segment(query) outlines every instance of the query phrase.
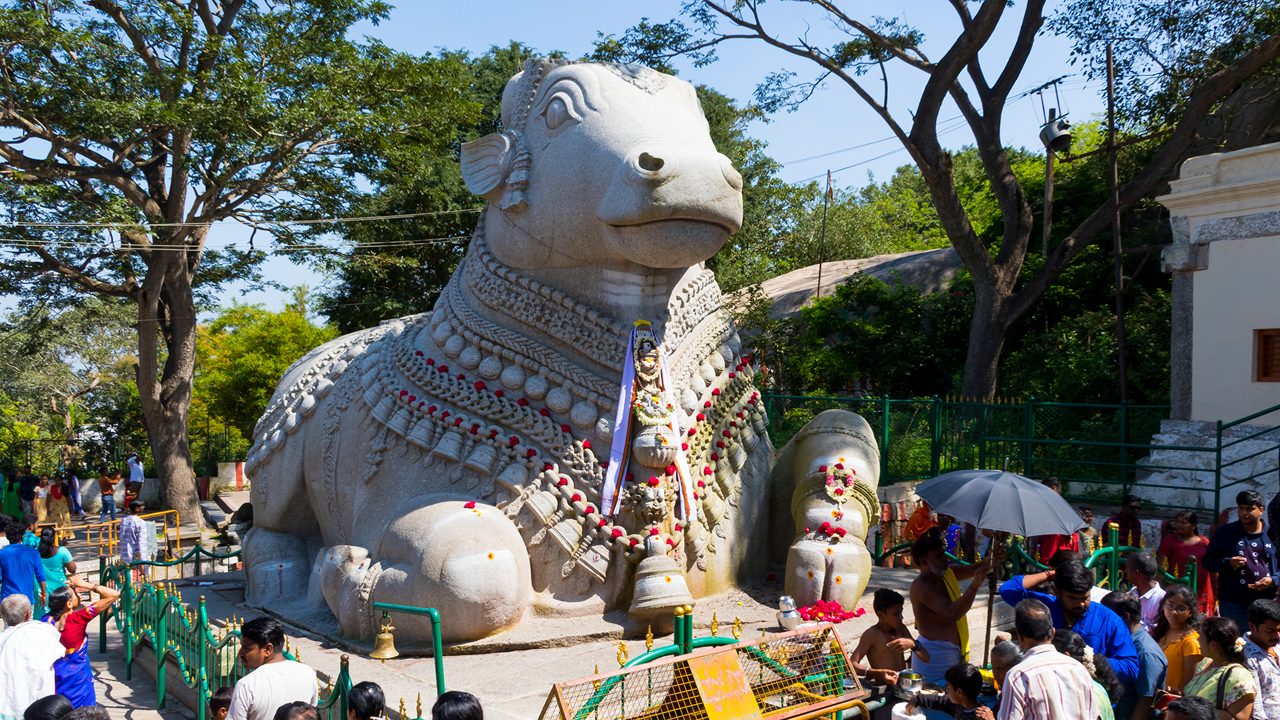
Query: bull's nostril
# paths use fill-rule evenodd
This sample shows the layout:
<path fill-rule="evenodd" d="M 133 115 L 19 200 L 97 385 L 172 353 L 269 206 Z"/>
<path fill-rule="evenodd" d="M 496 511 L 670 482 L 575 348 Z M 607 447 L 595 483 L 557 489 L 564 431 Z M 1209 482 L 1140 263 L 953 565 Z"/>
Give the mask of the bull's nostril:
<path fill-rule="evenodd" d="M 638 164 L 641 169 L 650 172 L 656 172 L 662 169 L 665 163 L 663 159 L 653 156 L 646 152 L 642 152 L 639 156 L 638 160 Z"/>

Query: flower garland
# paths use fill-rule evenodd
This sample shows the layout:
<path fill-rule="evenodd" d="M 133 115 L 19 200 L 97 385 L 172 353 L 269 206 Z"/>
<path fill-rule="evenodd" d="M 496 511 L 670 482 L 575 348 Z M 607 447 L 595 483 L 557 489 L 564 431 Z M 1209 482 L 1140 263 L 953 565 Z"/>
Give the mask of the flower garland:
<path fill-rule="evenodd" d="M 849 619 L 861 617 L 866 613 L 865 608 L 856 608 L 850 611 L 843 608 L 838 601 L 820 600 L 811 605 L 798 608 L 797 612 L 803 620 L 813 622 L 828 622 L 837 624 Z"/>
<path fill-rule="evenodd" d="M 824 489 L 828 497 L 839 506 L 832 516 L 838 520 L 843 518 L 843 505 L 851 498 L 856 499 L 865 511 L 868 522 L 880 513 L 880 504 L 876 493 L 859 480 L 855 470 L 845 467 L 843 458 L 839 458 L 837 463 L 831 467 L 824 465 L 819 467 L 818 472 L 824 475 Z"/>

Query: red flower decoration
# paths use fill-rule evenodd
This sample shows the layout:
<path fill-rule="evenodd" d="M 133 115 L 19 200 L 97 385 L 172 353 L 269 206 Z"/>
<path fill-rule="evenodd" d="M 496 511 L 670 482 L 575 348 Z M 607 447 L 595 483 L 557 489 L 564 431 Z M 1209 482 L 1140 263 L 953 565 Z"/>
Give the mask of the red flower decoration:
<path fill-rule="evenodd" d="M 543 417 L 547 417 L 551 414 L 548 408 L 539 408 L 539 414 Z"/>
<path fill-rule="evenodd" d="M 527 449 L 526 456 L 528 458 L 532 458 L 537 455 L 537 451 L 533 448 Z"/>
<path fill-rule="evenodd" d="M 477 506 L 475 501 L 469 501 L 465 503 L 463 507 L 467 509 L 473 509 Z"/>
<path fill-rule="evenodd" d="M 583 439 L 582 443 L 582 447 L 585 449 L 589 449 L 591 448 L 591 444 L 590 440 Z"/>
<path fill-rule="evenodd" d="M 722 432 L 723 437 L 727 438 L 731 438 L 731 432 L 727 429 L 723 431 Z"/>
<path fill-rule="evenodd" d="M 413 403 L 417 401 L 416 395 L 410 394 L 407 401 L 410 403 Z"/>
<path fill-rule="evenodd" d="M 608 521 L 602 518 L 598 521 L 598 523 L 597 527 L 599 528 L 603 528 L 608 525 Z M 594 512 L 594 508 L 593 507 L 592 512 Z"/>
<path fill-rule="evenodd" d="M 561 423 L 560 428 L 562 432 L 567 433 L 571 432 L 571 428 L 570 425 L 566 424 L 562 424 Z"/>
<path fill-rule="evenodd" d="M 695 427 L 690 427 L 687 434 L 690 436 L 694 436 L 697 432 L 697 428 Z"/>
<path fill-rule="evenodd" d="M 624 533 L 622 529 L 615 527 L 611 529 L 611 537 L 615 539 L 621 537 Z"/>
<path fill-rule="evenodd" d="M 427 358 L 426 363 L 429 366 L 433 366 L 437 363 L 436 362 L 434 358 Z"/>
<path fill-rule="evenodd" d="M 524 407 L 528 405 L 528 401 L 527 398 L 522 397 L 517 400 L 517 404 L 521 407 Z"/>
<path fill-rule="evenodd" d="M 708 400 L 709 401 L 704 401 L 704 408 L 709 408 L 712 406 L 712 402 Z"/>
<path fill-rule="evenodd" d="M 665 473 L 668 475 L 674 475 L 677 469 L 674 464 L 668 464 L 665 469 Z"/>
<path fill-rule="evenodd" d="M 454 422 L 455 427 L 461 426 L 463 419 L 461 416 L 456 416 Z"/>
<path fill-rule="evenodd" d="M 827 470 L 827 466 L 825 465 L 821 465 L 818 470 L 820 472 L 825 473 Z"/>
<path fill-rule="evenodd" d="M 456 379 L 460 381 L 465 381 L 466 377 L 464 373 L 461 373 L 457 374 Z"/>
<path fill-rule="evenodd" d="M 712 391 L 712 395 L 714 396 L 718 396 L 722 393 L 721 392 L 720 388 L 713 388 Z"/>
<path fill-rule="evenodd" d="M 724 442 L 722 441 L 717 441 L 715 444 L 717 448 L 722 449 L 726 447 Z"/>
<path fill-rule="evenodd" d="M 433 414 L 438 410 L 437 406 L 433 404 L 427 408 L 427 413 L 429 414 Z"/>
<path fill-rule="evenodd" d="M 408 394 L 408 390 L 400 390 L 399 395 L 399 397 L 404 397 Z"/>
<path fill-rule="evenodd" d="M 596 508 L 592 505 L 588 504 L 584 511 L 586 515 L 591 515 L 596 513 Z"/>
<path fill-rule="evenodd" d="M 640 539 L 632 537 L 634 538 L 630 538 L 629 542 L 630 546 L 634 547 L 639 544 L 639 540 Z"/>
<path fill-rule="evenodd" d="M 574 492 L 569 500 L 572 502 L 578 502 L 582 500 L 582 496 L 578 493 Z"/>
<path fill-rule="evenodd" d="M 563 487 L 569 485 L 569 479 L 563 476 L 558 479 L 557 484 L 558 487 Z"/>
<path fill-rule="evenodd" d="M 704 466 L 703 473 L 704 475 L 708 475 L 708 476 L 713 474 L 712 468 L 709 466 Z"/>
<path fill-rule="evenodd" d="M 733 379 L 736 378 L 736 373 L 734 372 L 730 372 L 728 375 L 729 379 Z"/>
<path fill-rule="evenodd" d="M 720 458 L 719 454 L 714 452 L 710 454 L 710 459 L 713 461 L 718 461 Z"/>
<path fill-rule="evenodd" d="M 491 439 L 495 439 L 498 433 L 499 432 L 495 429 L 490 429 L 488 436 Z"/>
<path fill-rule="evenodd" d="M 447 365 L 443 365 L 438 366 L 438 372 L 442 373 L 442 374 L 450 372 L 449 371 L 449 369 Z"/>
<path fill-rule="evenodd" d="M 688 444 L 686 443 L 681 443 L 681 450 L 687 452 L 689 448 Z"/>
<path fill-rule="evenodd" d="M 654 476 L 649 476 L 647 483 L 650 487 L 655 487 L 659 485 L 660 481 L 658 477 Z"/>
<path fill-rule="evenodd" d="M 452 414 L 450 411 L 446 410 L 441 413 L 440 418 L 442 420 L 446 419 Z"/>
<path fill-rule="evenodd" d="M 701 413 L 697 413 L 696 417 L 696 421 L 701 422 L 705 421 L 705 414 L 700 412 Z"/>
<path fill-rule="evenodd" d="M 513 448 L 517 446 L 520 441 L 518 436 L 513 435 L 508 438 L 509 447 Z"/>
<path fill-rule="evenodd" d="M 473 386 L 475 390 L 480 391 L 484 391 L 488 385 L 483 381 L 476 381 Z"/>
<path fill-rule="evenodd" d="M 649 535 L 652 536 L 657 536 L 659 533 L 659 529 L 656 527 L 652 527 L 654 528 L 650 528 Z"/>
<path fill-rule="evenodd" d="M 495 397 L 502 398 L 505 394 L 503 389 L 500 388 L 494 391 L 494 393 Z"/>
<path fill-rule="evenodd" d="M 415 352 L 415 356 L 421 357 L 425 354 L 420 350 L 416 350 Z"/>

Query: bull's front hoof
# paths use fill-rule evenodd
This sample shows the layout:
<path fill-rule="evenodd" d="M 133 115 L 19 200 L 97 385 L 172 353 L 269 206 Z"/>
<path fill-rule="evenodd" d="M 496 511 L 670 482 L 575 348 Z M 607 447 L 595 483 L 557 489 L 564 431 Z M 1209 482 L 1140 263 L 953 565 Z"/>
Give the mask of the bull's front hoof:
<path fill-rule="evenodd" d="M 869 581 L 872 566 L 870 554 L 860 540 L 846 540 L 836 543 L 814 540 L 800 540 L 793 544 L 788 553 L 784 588 L 786 594 L 794 598 L 798 606 L 808 606 L 819 600 L 837 601 L 845 610 L 853 610 Z"/>
<path fill-rule="evenodd" d="M 522 536 L 500 510 L 488 505 L 449 501 L 414 510 L 392 524 L 380 547 L 381 572 L 371 594 L 374 601 L 435 607 L 441 614 L 443 640 L 453 643 L 471 641 L 512 628 L 524 618 L 532 602 L 529 558 Z M 430 627 L 425 618 L 397 617 L 397 642 L 426 646 L 431 642 Z"/>

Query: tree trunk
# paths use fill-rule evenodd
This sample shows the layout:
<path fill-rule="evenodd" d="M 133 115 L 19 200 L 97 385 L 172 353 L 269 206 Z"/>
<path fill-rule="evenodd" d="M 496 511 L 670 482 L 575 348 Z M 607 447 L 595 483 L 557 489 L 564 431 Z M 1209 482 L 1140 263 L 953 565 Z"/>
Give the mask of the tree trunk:
<path fill-rule="evenodd" d="M 185 253 L 175 252 L 158 252 L 136 297 L 139 310 L 139 349 L 138 388 L 164 505 L 179 512 L 182 522 L 203 524 L 196 488 L 187 434 L 187 423 L 194 370 L 196 329 L 196 313 Z M 163 368 L 159 367 L 159 359 L 164 356 Z M 160 353 L 160 343 L 164 344 L 164 353 Z"/>
<path fill-rule="evenodd" d="M 999 362 L 1009 326 L 1014 319 L 1003 317 L 1009 313 L 1006 308 L 1008 296 L 994 283 L 980 285 L 975 280 L 975 301 L 970 329 L 961 394 L 967 399 L 989 401 L 995 397 Z"/>

